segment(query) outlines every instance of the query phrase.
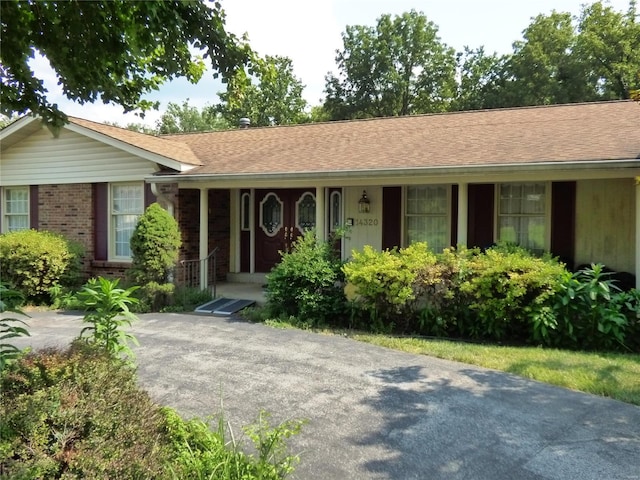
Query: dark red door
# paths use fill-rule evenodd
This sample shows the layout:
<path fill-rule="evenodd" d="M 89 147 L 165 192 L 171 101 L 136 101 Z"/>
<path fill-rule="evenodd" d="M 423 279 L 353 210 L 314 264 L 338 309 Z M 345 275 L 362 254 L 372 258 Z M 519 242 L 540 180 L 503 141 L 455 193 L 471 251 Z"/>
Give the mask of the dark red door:
<path fill-rule="evenodd" d="M 298 189 L 286 190 L 280 189 L 278 190 L 257 190 L 255 195 L 256 203 L 255 214 L 256 222 L 255 268 L 257 272 L 268 272 L 280 261 L 282 252 L 289 252 L 295 239 L 305 231 L 315 227 L 315 212 L 316 206 L 314 193 L 310 190 Z"/>

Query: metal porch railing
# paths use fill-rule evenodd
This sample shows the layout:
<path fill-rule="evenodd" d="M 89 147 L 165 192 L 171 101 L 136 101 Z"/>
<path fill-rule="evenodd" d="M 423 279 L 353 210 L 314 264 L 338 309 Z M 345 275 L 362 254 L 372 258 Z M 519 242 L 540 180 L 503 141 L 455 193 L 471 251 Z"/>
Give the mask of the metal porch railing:
<path fill-rule="evenodd" d="M 206 258 L 193 260 L 181 260 L 180 264 L 182 272 L 182 276 L 181 281 L 184 286 L 189 287 L 200 287 L 200 273 L 204 267 L 206 268 L 207 274 L 207 288 L 212 287 L 213 289 L 213 297 L 216 298 L 217 268 L 217 252 L 219 251 L 219 247 L 215 247 Z"/>

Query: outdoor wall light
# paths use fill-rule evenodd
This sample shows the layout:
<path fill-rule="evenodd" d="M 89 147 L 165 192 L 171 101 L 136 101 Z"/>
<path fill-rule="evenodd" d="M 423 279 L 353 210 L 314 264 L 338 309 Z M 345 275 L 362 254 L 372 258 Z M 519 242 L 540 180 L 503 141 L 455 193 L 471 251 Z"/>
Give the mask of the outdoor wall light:
<path fill-rule="evenodd" d="M 363 190 L 362 196 L 361 197 L 358 202 L 358 212 L 361 213 L 370 213 L 370 201 L 367 196 L 366 190 Z"/>

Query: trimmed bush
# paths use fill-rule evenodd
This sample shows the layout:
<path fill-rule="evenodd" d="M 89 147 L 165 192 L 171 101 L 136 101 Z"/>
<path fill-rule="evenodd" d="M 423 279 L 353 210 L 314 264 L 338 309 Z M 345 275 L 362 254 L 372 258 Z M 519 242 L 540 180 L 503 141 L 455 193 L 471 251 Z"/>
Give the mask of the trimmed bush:
<path fill-rule="evenodd" d="M 157 203 L 153 203 L 146 210 L 139 220 L 130 240 L 132 255 L 132 263 L 128 273 L 134 284 L 141 285 L 151 282 L 162 284 L 167 282 L 171 273 L 177 262 L 181 240 L 179 227 L 175 219 Z"/>
<path fill-rule="evenodd" d="M 266 298 L 268 311 L 274 316 L 293 316 L 299 320 L 313 325 L 339 322 L 344 312 L 345 302 L 342 286 L 343 278 L 340 261 L 332 246 L 332 242 L 318 242 L 313 231 L 307 231 L 294 242 L 292 252 L 282 254 L 282 259 L 267 276 Z"/>
<path fill-rule="evenodd" d="M 8 283 L 23 294 L 26 300 L 48 301 L 50 288 L 69 280 L 69 267 L 78 268 L 78 264 L 74 259 L 79 253 L 78 248 L 70 247 L 68 241 L 60 235 L 45 231 L 23 230 L 0 235 L 0 262 L 2 266 L 3 281 Z M 75 274 L 70 275 L 75 278 Z"/>

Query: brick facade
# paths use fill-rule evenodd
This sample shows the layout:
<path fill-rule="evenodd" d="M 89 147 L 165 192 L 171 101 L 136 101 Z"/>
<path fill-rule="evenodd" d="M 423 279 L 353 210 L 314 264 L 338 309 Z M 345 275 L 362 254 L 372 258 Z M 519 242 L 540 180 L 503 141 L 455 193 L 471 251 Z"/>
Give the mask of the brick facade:
<path fill-rule="evenodd" d="M 230 235 L 230 190 L 209 190 L 208 194 L 209 216 L 209 232 L 208 253 L 218 246 L 216 279 L 224 281 L 229 270 Z M 178 202 L 180 207 L 178 217 L 179 228 L 182 234 L 182 245 L 180 251 L 180 260 L 194 260 L 199 259 L 199 239 L 200 191 L 196 189 L 184 189 L 179 192 Z"/>
<path fill-rule="evenodd" d="M 82 273 L 85 280 L 91 277 L 125 278 L 129 263 L 111 262 L 95 259 L 96 231 L 95 199 L 93 184 L 77 184 L 59 185 L 41 185 L 38 189 L 37 208 L 38 230 L 45 230 L 63 235 L 67 239 L 78 242 L 83 245 L 85 252 Z M 177 217 L 182 238 L 182 244 L 179 255 L 179 260 L 194 260 L 199 258 L 199 190 L 179 190 L 177 184 L 159 184 L 157 188 L 158 196 L 157 201 L 164 208 L 172 208 Z M 218 246 L 216 279 L 224 280 L 229 270 L 230 234 L 230 190 L 209 190 L 209 239 L 208 252 Z M 175 280 L 180 281 L 180 267 Z"/>

